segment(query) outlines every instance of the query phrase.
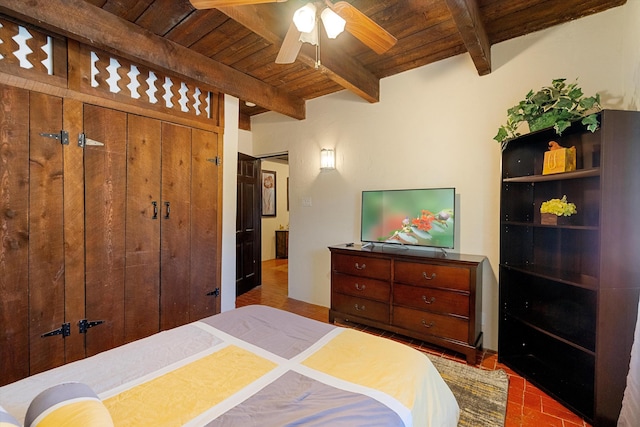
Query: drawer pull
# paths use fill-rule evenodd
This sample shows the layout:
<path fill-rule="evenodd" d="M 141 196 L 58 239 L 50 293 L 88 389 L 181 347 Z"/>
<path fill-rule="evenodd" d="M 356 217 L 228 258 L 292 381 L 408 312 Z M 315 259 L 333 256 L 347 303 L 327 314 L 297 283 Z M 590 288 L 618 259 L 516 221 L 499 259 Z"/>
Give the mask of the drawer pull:
<path fill-rule="evenodd" d="M 426 280 L 431 280 L 436 278 L 436 273 L 432 273 L 431 275 L 427 275 L 427 273 L 425 272 L 421 273 Z"/>
<path fill-rule="evenodd" d="M 366 264 L 363 263 L 361 266 L 360 264 L 356 262 L 355 264 L 355 268 L 358 270 L 364 270 L 366 268 Z"/>
<path fill-rule="evenodd" d="M 355 283 L 355 288 L 359 291 L 364 291 L 366 287 L 366 285 L 360 285 L 359 283 Z"/>
<path fill-rule="evenodd" d="M 364 305 L 360 306 L 357 304 L 354 305 L 354 306 L 357 311 L 363 311 L 365 310 L 365 306 Z"/>
<path fill-rule="evenodd" d="M 422 318 L 421 322 L 424 327 L 429 328 L 433 327 L 434 326 L 434 322 L 432 321 L 427 324 L 425 320 L 423 319 Z"/>
<path fill-rule="evenodd" d="M 427 298 L 424 294 L 422 297 L 422 300 L 427 304 L 431 304 L 435 302 L 435 297 L 432 297 L 428 299 Z"/>

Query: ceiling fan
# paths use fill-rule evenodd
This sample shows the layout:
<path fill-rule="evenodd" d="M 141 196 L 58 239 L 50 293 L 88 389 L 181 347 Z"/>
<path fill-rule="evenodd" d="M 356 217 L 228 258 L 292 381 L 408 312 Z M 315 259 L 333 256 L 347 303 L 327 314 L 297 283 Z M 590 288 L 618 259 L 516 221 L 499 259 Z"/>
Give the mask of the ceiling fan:
<path fill-rule="evenodd" d="M 344 29 L 378 54 L 382 54 L 395 45 L 397 39 L 392 35 L 355 7 L 346 1 L 339 1 L 335 3 L 329 0 L 309 0 L 305 5 L 296 10 L 275 62 L 282 64 L 294 63 L 304 41 L 316 46 L 316 67 L 319 66 L 319 49 L 318 22 L 321 21 L 329 38 L 336 38 Z M 196 9 L 220 8 L 230 6 L 283 2 L 288 0 L 189 0 Z"/>

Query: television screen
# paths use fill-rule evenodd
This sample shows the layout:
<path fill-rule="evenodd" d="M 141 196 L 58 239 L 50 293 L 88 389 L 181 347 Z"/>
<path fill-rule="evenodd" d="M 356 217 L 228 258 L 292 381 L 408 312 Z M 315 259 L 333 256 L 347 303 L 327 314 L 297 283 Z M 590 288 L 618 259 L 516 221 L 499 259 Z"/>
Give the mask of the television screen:
<path fill-rule="evenodd" d="M 362 191 L 361 241 L 366 242 L 389 243 L 454 249 L 454 238 L 455 188 L 430 189 Z"/>

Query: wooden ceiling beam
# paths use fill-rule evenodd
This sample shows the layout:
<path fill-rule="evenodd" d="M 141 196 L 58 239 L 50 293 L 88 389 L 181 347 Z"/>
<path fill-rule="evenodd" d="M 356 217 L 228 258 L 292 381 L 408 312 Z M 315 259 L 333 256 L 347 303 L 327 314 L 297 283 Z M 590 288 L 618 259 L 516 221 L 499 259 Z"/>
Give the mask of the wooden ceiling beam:
<path fill-rule="evenodd" d="M 297 119 L 305 119 L 306 109 L 304 100 L 252 77 L 161 37 L 116 16 L 83 0 L 3 0 L 0 4 L 0 12 L 28 23 L 109 52 L 154 69 L 172 74 L 176 74 L 201 83 L 205 87 L 255 103 L 269 109 Z"/>
<path fill-rule="evenodd" d="M 379 79 L 361 64 L 350 56 L 345 53 L 324 36 L 321 41 L 321 64 L 318 71 L 323 73 L 330 79 L 344 88 L 349 90 L 371 103 L 379 102 Z M 219 8 L 219 10 L 248 29 L 279 48 L 283 41 L 283 37 L 273 30 L 283 26 L 283 22 L 279 22 L 278 17 L 271 13 L 274 9 L 273 7 L 256 5 L 244 5 L 239 7 L 231 7 Z M 296 60 L 312 68 L 316 65 L 315 54 L 309 54 L 302 48 Z"/>
<path fill-rule="evenodd" d="M 491 73 L 491 56 L 489 39 L 481 17 L 477 0 L 445 0 L 465 45 L 478 71 L 479 75 L 485 75 Z"/>

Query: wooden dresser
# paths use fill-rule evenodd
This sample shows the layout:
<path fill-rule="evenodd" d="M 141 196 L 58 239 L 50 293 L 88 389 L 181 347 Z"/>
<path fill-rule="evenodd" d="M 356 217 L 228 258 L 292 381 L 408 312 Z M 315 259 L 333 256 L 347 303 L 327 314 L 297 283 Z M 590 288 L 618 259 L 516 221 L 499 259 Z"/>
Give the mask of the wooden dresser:
<path fill-rule="evenodd" d="M 330 322 L 358 323 L 401 334 L 456 351 L 465 355 L 468 363 L 476 364 L 476 352 L 482 345 L 481 314 L 482 295 L 481 290 L 483 256 L 433 252 L 403 247 L 381 246 L 364 248 L 360 245 L 348 246 L 343 244 L 329 247 L 331 254 L 331 307 L 329 317 Z"/>

